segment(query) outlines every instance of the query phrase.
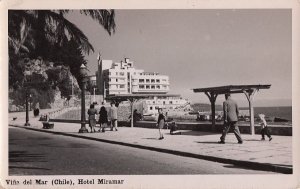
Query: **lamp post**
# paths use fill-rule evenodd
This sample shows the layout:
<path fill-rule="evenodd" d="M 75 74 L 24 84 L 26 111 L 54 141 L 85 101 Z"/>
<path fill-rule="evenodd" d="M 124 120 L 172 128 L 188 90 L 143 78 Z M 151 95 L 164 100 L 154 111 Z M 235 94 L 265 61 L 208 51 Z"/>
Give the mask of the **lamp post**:
<path fill-rule="evenodd" d="M 25 75 L 25 80 L 24 84 L 25 90 L 25 104 L 26 118 L 25 118 L 26 120 L 24 126 L 30 126 L 29 119 L 28 104 L 28 100 L 29 96 L 28 92 L 29 84 L 28 79 L 28 75 Z"/>
<path fill-rule="evenodd" d="M 94 85 L 93 87 L 93 103 L 95 103 L 96 102 L 95 97 L 95 91 L 96 89 Z"/>
<path fill-rule="evenodd" d="M 24 125 L 25 126 L 30 126 L 29 119 L 28 104 L 28 95 L 29 97 L 28 93 L 28 89 L 26 86 L 25 93 L 26 93 L 25 96 L 25 101 L 26 115 L 26 121 Z"/>
<path fill-rule="evenodd" d="M 82 89 L 81 94 L 81 127 L 79 131 L 79 133 L 87 133 L 88 131 L 86 127 L 85 126 L 86 122 L 85 113 L 85 91 L 87 79 L 87 69 L 85 65 L 83 63 L 80 67 L 80 71 L 81 85 L 81 91 Z"/>
<path fill-rule="evenodd" d="M 33 110 L 32 109 L 32 95 L 30 93 L 29 98 L 29 111 Z"/>

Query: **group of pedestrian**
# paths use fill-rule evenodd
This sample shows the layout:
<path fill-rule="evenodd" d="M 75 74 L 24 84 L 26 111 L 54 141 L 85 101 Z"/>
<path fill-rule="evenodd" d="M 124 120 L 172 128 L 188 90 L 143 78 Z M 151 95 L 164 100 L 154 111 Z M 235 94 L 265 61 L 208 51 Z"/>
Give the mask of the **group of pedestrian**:
<path fill-rule="evenodd" d="M 105 132 L 105 128 L 109 127 L 108 126 L 109 121 L 108 120 L 108 112 L 104 106 L 101 107 L 99 113 L 98 113 L 94 106 L 94 104 L 91 104 L 90 107 L 87 112 L 89 117 L 88 117 L 90 129 L 91 129 L 91 133 L 94 132 L 96 132 L 95 127 L 97 123 L 97 117 L 99 117 L 98 121 L 99 125 L 100 123 L 100 130 L 99 128 L 98 132 Z M 113 130 L 118 131 L 118 104 L 114 103 L 116 102 L 111 102 L 111 106 L 109 114 L 110 114 L 110 130 L 113 131 Z"/>
<path fill-rule="evenodd" d="M 237 139 L 239 144 L 243 144 L 243 140 L 240 133 L 239 128 L 237 124 L 239 115 L 239 108 L 237 104 L 231 97 L 230 93 L 225 93 L 225 100 L 223 104 L 224 128 L 222 134 L 218 143 L 225 144 L 225 138 L 231 127 Z M 110 120 L 111 122 L 110 127 L 111 131 L 118 131 L 118 104 L 111 102 L 110 115 Z M 159 140 L 165 139 L 164 138 L 162 130 L 164 127 L 168 127 L 168 123 L 167 121 L 166 115 L 163 114 L 162 108 L 158 108 L 158 117 L 156 125 L 159 131 Z M 105 129 L 108 125 L 108 113 L 105 107 L 101 106 L 99 113 L 99 120 L 100 128 L 98 132 L 105 132 Z M 89 119 L 89 125 L 91 129 L 91 132 L 96 132 L 95 127 L 97 123 L 96 118 L 98 114 L 97 110 L 94 108 L 94 104 L 91 104 L 88 111 Z M 265 136 L 266 134 L 271 142 L 272 138 L 268 129 L 264 114 L 258 114 L 261 121 L 261 131 L 262 139 L 260 140 L 265 140 Z M 178 129 L 176 124 L 173 120 L 170 127 L 170 134 L 173 135 L 177 134 L 181 134 L 181 132 L 174 132 Z M 136 110 L 134 110 L 134 114 L 133 121 L 136 122 L 138 115 Z"/>
<path fill-rule="evenodd" d="M 243 142 L 239 129 L 237 125 L 239 113 L 239 109 L 237 104 L 231 97 L 230 93 L 226 93 L 225 96 L 225 100 L 223 103 L 224 124 L 224 128 L 222 134 L 218 143 L 223 144 L 225 144 L 225 138 L 230 128 L 232 128 L 235 135 L 237 139 L 239 144 L 242 144 Z M 264 114 L 259 114 L 261 129 L 262 140 L 265 140 L 265 135 L 269 136 L 269 141 L 273 140 L 268 129 Z"/>
<path fill-rule="evenodd" d="M 243 144 L 243 140 L 240 133 L 239 128 L 237 124 L 239 115 L 239 109 L 238 105 L 231 97 L 230 93 L 226 93 L 225 96 L 225 100 L 223 104 L 224 128 L 222 132 L 222 134 L 220 138 L 219 144 L 225 144 L 225 138 L 229 130 L 232 129 L 237 139 L 239 144 Z M 165 139 L 162 132 L 162 129 L 166 126 L 168 126 L 168 122 L 166 122 L 166 117 L 163 113 L 161 108 L 159 108 L 158 111 L 159 115 L 158 116 L 157 126 L 159 131 L 159 140 Z M 268 129 L 264 114 L 259 114 L 261 129 L 261 133 L 262 137 L 261 140 L 265 140 L 265 135 L 269 136 L 269 141 L 273 140 L 272 139 L 270 132 Z M 177 130 L 177 126 L 174 120 L 171 124 L 170 129 L 170 134 L 172 135 L 181 134 L 181 132 L 174 132 Z"/>

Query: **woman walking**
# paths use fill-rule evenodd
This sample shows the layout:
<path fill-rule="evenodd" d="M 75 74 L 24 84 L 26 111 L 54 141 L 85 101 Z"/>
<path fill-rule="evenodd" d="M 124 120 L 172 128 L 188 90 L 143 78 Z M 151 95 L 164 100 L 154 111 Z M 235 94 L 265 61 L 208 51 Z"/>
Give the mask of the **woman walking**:
<path fill-rule="evenodd" d="M 165 121 L 165 116 L 163 115 L 162 108 L 159 108 L 158 111 L 159 114 L 157 124 L 159 131 L 159 136 L 160 134 L 159 140 L 160 140 L 164 139 L 163 134 L 161 130 L 162 129 L 163 129 L 166 119 Z"/>
<path fill-rule="evenodd" d="M 93 104 L 91 104 L 90 107 L 91 108 L 87 110 L 89 111 L 87 112 L 89 116 L 89 125 L 91 129 L 91 133 L 94 132 L 95 132 L 96 118 L 97 110 L 95 109 Z"/>
<path fill-rule="evenodd" d="M 100 132 L 102 128 L 102 132 L 105 132 L 105 127 L 107 127 L 108 121 L 108 114 L 106 109 L 103 105 L 100 109 L 99 114 L 100 114 L 99 117 L 100 128 L 99 131 Z"/>

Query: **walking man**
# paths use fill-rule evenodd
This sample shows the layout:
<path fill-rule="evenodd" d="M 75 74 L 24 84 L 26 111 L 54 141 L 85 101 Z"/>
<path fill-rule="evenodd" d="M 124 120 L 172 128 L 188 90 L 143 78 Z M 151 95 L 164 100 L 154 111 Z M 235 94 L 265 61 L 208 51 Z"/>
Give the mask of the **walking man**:
<path fill-rule="evenodd" d="M 231 128 L 235 129 L 233 131 L 237 139 L 239 144 L 242 144 L 243 142 L 242 138 L 241 137 L 239 129 L 237 125 L 238 118 L 239 114 L 239 109 L 237 103 L 233 100 L 231 99 L 231 95 L 228 93 L 225 94 L 225 99 L 227 99 L 223 102 L 223 106 L 224 124 L 224 129 L 220 138 L 220 141 L 217 143 L 224 144 L 225 144 L 225 138 L 230 128 Z"/>
<path fill-rule="evenodd" d="M 117 118 L 118 120 L 117 112 L 118 108 L 116 107 L 114 102 L 111 102 L 111 108 L 110 112 L 111 120 L 111 130 L 112 132 L 114 127 L 116 132 L 117 130 L 118 132 L 117 125 Z"/>

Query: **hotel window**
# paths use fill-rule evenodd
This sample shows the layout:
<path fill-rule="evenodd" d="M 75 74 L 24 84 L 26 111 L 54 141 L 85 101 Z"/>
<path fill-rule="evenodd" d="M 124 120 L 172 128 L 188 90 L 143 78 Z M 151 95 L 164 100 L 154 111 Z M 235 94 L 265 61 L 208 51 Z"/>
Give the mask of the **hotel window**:
<path fill-rule="evenodd" d="M 155 80 L 157 81 L 155 82 L 160 83 L 160 80 L 158 79 Z"/>
<path fill-rule="evenodd" d="M 116 82 L 118 82 L 118 79 L 116 79 Z"/>
<path fill-rule="evenodd" d="M 151 79 L 151 83 L 155 83 L 155 79 Z"/>
<path fill-rule="evenodd" d="M 173 102 L 171 101 L 169 101 L 169 104 L 173 104 Z"/>
<path fill-rule="evenodd" d="M 120 72 L 120 76 L 124 76 L 124 72 Z"/>
<path fill-rule="evenodd" d="M 164 106 L 165 105 L 165 101 L 163 101 Z"/>
<path fill-rule="evenodd" d="M 111 82 L 111 78 L 109 78 L 109 82 Z"/>
<path fill-rule="evenodd" d="M 160 86 L 158 85 L 155 87 L 158 89 L 160 89 Z"/>
<path fill-rule="evenodd" d="M 125 88 L 125 85 L 120 85 L 120 88 Z"/>
<path fill-rule="evenodd" d="M 141 83 L 144 83 L 144 79 L 139 79 L 140 84 Z"/>
<path fill-rule="evenodd" d="M 151 106 L 148 108 L 151 110 L 154 108 Z"/>
<path fill-rule="evenodd" d="M 153 85 L 151 85 L 151 89 L 155 89 L 155 86 Z"/>
<path fill-rule="evenodd" d="M 139 85 L 139 89 L 144 89 L 146 87 L 143 85 Z"/>
<path fill-rule="evenodd" d="M 150 86 L 148 85 L 146 85 L 146 89 L 150 89 Z"/>
<path fill-rule="evenodd" d="M 149 83 L 151 81 L 148 79 L 146 79 L 146 82 Z"/>
<path fill-rule="evenodd" d="M 116 72 L 116 75 L 118 75 L 118 72 Z"/>

